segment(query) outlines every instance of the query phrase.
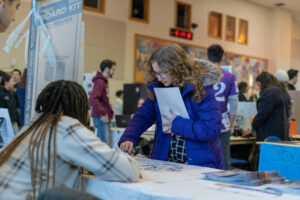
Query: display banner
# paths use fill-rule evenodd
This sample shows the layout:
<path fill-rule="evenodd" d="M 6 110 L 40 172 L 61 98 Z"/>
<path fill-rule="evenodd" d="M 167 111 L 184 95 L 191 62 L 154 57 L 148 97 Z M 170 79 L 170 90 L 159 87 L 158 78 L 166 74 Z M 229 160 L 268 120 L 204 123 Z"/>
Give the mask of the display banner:
<path fill-rule="evenodd" d="M 25 110 L 25 123 L 27 123 L 30 119 L 34 110 L 36 99 L 43 88 L 50 82 L 58 80 L 70 80 L 77 81 L 80 73 L 79 64 L 80 62 L 79 57 L 79 50 L 81 34 L 81 26 L 82 0 L 49 0 L 39 1 L 33 0 L 31 4 L 33 12 L 31 16 L 27 66 L 28 69 L 27 76 Z"/>

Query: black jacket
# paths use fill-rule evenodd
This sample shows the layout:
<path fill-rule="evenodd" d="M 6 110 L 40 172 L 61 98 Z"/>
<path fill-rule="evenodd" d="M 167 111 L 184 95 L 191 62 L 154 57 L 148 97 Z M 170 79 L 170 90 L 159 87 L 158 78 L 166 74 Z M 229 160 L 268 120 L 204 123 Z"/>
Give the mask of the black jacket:
<path fill-rule="evenodd" d="M 239 96 L 238 97 L 240 102 L 252 102 L 256 101 L 254 100 L 254 96 L 253 95 L 248 99 L 246 98 L 244 94 L 239 94 Z"/>
<path fill-rule="evenodd" d="M 238 96 L 240 102 L 245 102 L 250 101 L 244 96 L 246 95 L 240 94 Z"/>
<path fill-rule="evenodd" d="M 257 140 L 260 141 L 266 140 L 265 139 L 270 136 L 276 136 L 283 140 L 289 140 L 289 112 L 290 98 L 286 90 L 282 88 L 272 86 L 264 90 L 257 102 L 257 114 L 254 119 L 252 123 L 253 128 L 257 131 Z"/>
<path fill-rule="evenodd" d="M 287 87 L 288 85 L 288 90 L 296 90 L 295 86 L 289 83 L 288 83 Z"/>
<path fill-rule="evenodd" d="M 17 99 L 14 93 L 9 91 L 3 87 L 0 87 L 0 108 L 7 108 L 9 113 L 10 118 L 12 123 L 20 121 L 19 120 L 19 118 L 17 110 Z"/>

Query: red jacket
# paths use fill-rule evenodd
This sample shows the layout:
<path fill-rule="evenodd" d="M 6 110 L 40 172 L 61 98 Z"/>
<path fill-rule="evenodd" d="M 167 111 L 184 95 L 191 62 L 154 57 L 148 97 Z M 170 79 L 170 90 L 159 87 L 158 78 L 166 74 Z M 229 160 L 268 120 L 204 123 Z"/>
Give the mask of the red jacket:
<path fill-rule="evenodd" d="M 92 107 L 91 117 L 96 118 L 98 118 L 107 114 L 111 120 L 113 116 L 113 111 L 111 107 L 109 102 L 108 89 L 108 82 L 107 78 L 103 76 L 100 72 L 97 72 L 96 76 L 93 78 L 93 82 L 94 84 L 92 92 L 90 93 L 90 97 L 89 101 Z"/>

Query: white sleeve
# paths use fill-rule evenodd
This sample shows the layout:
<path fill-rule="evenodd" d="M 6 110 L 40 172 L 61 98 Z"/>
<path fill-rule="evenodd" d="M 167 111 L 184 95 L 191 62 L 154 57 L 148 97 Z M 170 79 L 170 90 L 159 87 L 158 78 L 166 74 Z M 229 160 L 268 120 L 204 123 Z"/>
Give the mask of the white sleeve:
<path fill-rule="evenodd" d="M 139 175 L 139 169 L 138 164 L 133 158 L 122 152 L 117 151 L 112 149 L 107 145 L 100 140 L 95 134 L 78 122 L 79 121 L 73 120 L 77 123 L 74 123 L 67 125 L 58 126 L 57 143 L 57 153 L 62 159 L 75 165 L 83 167 L 92 172 L 98 177 L 104 180 L 110 181 L 131 182 L 137 182 Z"/>
<path fill-rule="evenodd" d="M 230 115 L 236 115 L 238 106 L 238 95 L 230 95 L 228 98 L 228 102 L 230 106 L 230 110 L 229 111 Z"/>

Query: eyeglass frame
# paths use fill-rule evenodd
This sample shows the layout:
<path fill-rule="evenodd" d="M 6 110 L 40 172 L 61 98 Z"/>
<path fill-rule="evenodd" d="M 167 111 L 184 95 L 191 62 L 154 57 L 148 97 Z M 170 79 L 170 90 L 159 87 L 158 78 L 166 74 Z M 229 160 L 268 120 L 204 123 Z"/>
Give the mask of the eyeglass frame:
<path fill-rule="evenodd" d="M 158 78 L 162 79 L 166 79 L 168 76 L 170 72 L 156 72 L 154 71 L 155 76 Z"/>

